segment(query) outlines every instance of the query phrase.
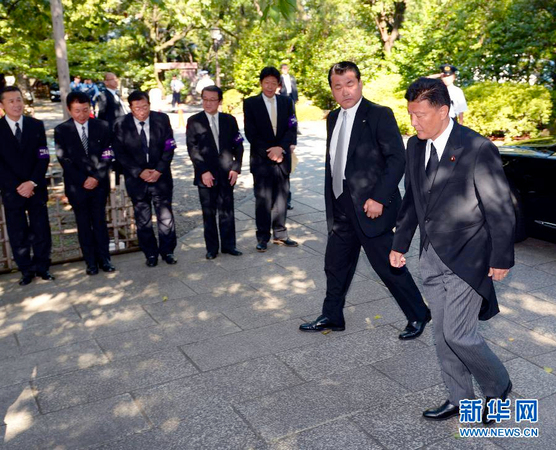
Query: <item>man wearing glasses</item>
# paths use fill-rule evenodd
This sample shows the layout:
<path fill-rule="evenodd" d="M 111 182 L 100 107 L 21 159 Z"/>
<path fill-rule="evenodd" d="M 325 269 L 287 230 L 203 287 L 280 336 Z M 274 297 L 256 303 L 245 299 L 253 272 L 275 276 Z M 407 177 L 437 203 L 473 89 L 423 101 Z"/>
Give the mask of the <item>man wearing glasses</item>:
<path fill-rule="evenodd" d="M 127 191 L 133 203 L 139 246 L 147 258 L 146 265 L 152 268 L 158 264 L 158 254 L 168 264 L 177 264 L 173 253 L 177 243 L 174 218 L 172 208 L 173 181 L 170 167 L 176 146 L 169 118 L 165 113 L 151 112 L 148 94 L 141 91 L 134 91 L 128 97 L 131 113 L 117 119 L 114 125 L 113 148 L 117 159 L 122 166 Z M 152 204 L 156 212 L 159 243 L 155 237 L 152 225 Z"/>
<path fill-rule="evenodd" d="M 203 89 L 201 94 L 203 111 L 188 118 L 186 137 L 188 151 L 195 169 L 194 185 L 198 186 L 203 215 L 204 231 L 207 252 L 205 257 L 210 260 L 216 258 L 220 246 L 222 253 L 238 257 L 242 254 L 236 247 L 233 189 L 241 169 L 243 150 L 243 139 L 238 129 L 237 121 L 232 115 L 218 112 L 223 97 L 222 90 L 216 86 L 208 86 Z M 216 219 L 217 211 L 219 225 L 220 243 Z"/>

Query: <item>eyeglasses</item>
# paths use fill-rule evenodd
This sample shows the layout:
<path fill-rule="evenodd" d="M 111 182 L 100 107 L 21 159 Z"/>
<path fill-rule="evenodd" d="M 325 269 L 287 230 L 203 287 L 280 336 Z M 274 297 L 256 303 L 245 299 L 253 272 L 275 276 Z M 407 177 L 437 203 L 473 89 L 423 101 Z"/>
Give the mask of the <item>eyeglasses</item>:
<path fill-rule="evenodd" d="M 209 102 L 209 103 L 214 102 L 218 102 L 221 100 L 217 98 L 218 99 L 210 99 L 202 98 L 203 102 Z"/>

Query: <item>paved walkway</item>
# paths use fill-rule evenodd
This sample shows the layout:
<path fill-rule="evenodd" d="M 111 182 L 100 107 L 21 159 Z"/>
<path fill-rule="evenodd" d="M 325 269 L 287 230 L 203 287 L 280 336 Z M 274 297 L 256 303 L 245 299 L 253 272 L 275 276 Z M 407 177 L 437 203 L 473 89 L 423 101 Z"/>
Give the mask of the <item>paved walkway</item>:
<path fill-rule="evenodd" d="M 347 329 L 344 333 L 306 334 L 297 331 L 300 323 L 319 315 L 325 288 L 323 261 L 326 238 L 323 192 L 324 124 L 302 125 L 298 154 L 302 163 L 292 178 L 294 205 L 288 220 L 291 236 L 302 244 L 298 248 L 288 249 L 272 245 L 264 255 L 255 251 L 254 203 L 250 194 L 237 208 L 238 246 L 245 254 L 238 258 L 222 255 L 213 261 L 206 261 L 201 228 L 197 228 L 180 239 L 176 266 L 146 267 L 141 253 L 114 257 L 117 273 L 86 277 L 83 262 L 52 267 L 56 282 L 35 281 L 24 289 L 17 285 L 18 273 L 0 276 L 0 448 L 5 449 L 239 449 L 404 449 L 424 447 L 441 449 L 554 448 L 556 430 L 556 360 L 556 246 L 531 239 L 517 246 L 517 264 L 508 278 L 498 285 L 502 314 L 480 327 L 493 349 L 506 363 L 515 386 L 511 398 L 539 398 L 539 437 L 534 439 L 457 439 L 458 420 L 430 424 L 420 417 L 423 409 L 442 403 L 446 397 L 434 350 L 430 326 L 417 341 L 401 342 L 396 337 L 405 324 L 401 311 L 362 258 L 346 304 Z M 407 262 L 420 285 L 415 248 Z M 527 427 L 531 424 L 509 422 L 505 426 Z"/>

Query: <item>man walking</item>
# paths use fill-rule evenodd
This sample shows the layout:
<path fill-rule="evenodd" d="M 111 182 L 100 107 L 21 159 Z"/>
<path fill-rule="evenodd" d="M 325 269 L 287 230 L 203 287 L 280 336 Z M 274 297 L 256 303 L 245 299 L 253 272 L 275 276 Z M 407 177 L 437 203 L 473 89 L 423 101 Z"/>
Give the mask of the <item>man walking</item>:
<path fill-rule="evenodd" d="M 443 420 L 459 414 L 459 401 L 474 398 L 472 376 L 476 379 L 487 399 L 487 403 L 494 398 L 505 400 L 512 388 L 508 373 L 501 361 L 490 349 L 478 331 L 478 320 L 488 320 L 499 312 L 493 281 L 503 280 L 515 262 L 513 245 L 515 218 L 508 185 L 497 148 L 487 139 L 449 119 L 450 97 L 446 86 L 439 80 L 420 78 L 409 87 L 406 93 L 410 117 L 417 134 L 409 140 L 407 149 L 406 192 L 398 218 L 390 260 L 393 267 L 402 267 L 405 263 L 404 254 L 408 249 L 418 225 L 420 232 L 420 264 L 424 290 L 431 307 L 436 348 L 443 377 L 449 392 L 449 399 L 439 407 L 426 410 L 423 414 L 426 419 Z M 484 424 L 493 422 L 484 407 L 482 418 Z"/>
<path fill-rule="evenodd" d="M 431 315 L 409 271 L 405 268 L 394 269 L 390 265 L 388 257 L 392 245 L 393 229 L 401 200 L 398 185 L 402 177 L 405 165 L 404 145 L 391 109 L 373 103 L 363 98 L 362 93 L 363 86 L 357 65 L 352 62 L 345 61 L 333 65 L 328 76 L 333 96 L 341 107 L 330 113 L 327 123 L 327 142 L 325 184 L 326 213 L 329 235 L 325 256 L 325 270 L 327 278 L 327 290 L 321 315 L 314 321 L 300 326 L 301 331 L 344 330 L 345 324 L 343 311 L 346 295 L 355 272 L 362 245 L 372 267 L 392 294 L 408 320 L 406 328 L 398 337 L 403 340 L 413 339 L 421 335 Z"/>

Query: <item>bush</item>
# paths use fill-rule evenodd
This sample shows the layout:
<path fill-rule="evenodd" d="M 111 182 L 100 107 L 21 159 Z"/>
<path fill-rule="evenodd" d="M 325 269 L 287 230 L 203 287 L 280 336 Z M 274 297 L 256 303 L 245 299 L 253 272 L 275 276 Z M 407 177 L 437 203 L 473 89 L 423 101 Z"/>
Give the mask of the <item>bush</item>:
<path fill-rule="evenodd" d="M 222 111 L 231 114 L 236 115 L 240 115 L 243 113 L 242 104 L 243 100 L 243 96 L 238 90 L 234 89 L 229 89 L 223 93 Z"/>
<path fill-rule="evenodd" d="M 322 110 L 305 97 L 301 96 L 296 106 L 296 117 L 299 122 L 308 121 L 316 121 L 324 119 L 324 111 Z"/>
<path fill-rule="evenodd" d="M 481 82 L 464 89 L 469 109 L 464 115 L 464 121 L 465 125 L 484 135 L 491 136 L 517 137 L 527 135 L 534 137 L 538 136 L 543 127 L 548 124 L 552 109 L 552 103 L 550 91 L 543 86 L 512 83 Z"/>

